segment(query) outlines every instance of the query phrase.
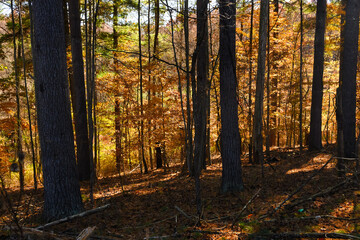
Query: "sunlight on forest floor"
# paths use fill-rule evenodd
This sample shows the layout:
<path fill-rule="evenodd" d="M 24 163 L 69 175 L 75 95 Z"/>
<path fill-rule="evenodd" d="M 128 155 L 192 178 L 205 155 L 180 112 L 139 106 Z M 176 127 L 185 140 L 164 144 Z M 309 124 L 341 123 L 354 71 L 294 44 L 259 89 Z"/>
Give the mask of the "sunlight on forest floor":
<path fill-rule="evenodd" d="M 296 154 L 278 148 L 270 154 L 280 161 L 264 165 L 265 181 L 261 180 L 261 166 L 248 164 L 248 159 L 243 159 L 243 175 L 245 191 L 235 194 L 219 194 L 221 179 L 221 160 L 213 157 L 213 163 L 204 170 L 201 177 L 203 214 L 201 224 L 197 226 L 194 185 L 193 179 L 181 173 L 181 166 L 173 166 L 165 169 L 153 170 L 146 174 L 135 172 L 122 177 L 116 176 L 100 178 L 97 182 L 94 189 L 95 206 L 90 205 L 88 184 L 83 183 L 81 191 L 86 210 L 111 203 L 106 210 L 45 229 L 54 233 L 62 239 L 72 239 L 84 229 L 91 226 L 96 226 L 92 239 L 153 239 L 163 237 L 170 239 L 247 239 L 251 233 L 282 233 L 286 232 L 305 233 L 331 233 L 354 234 L 357 229 L 354 212 L 354 191 L 358 189 L 357 185 L 347 182 L 339 187 L 331 189 L 342 182 L 348 177 L 338 178 L 335 166 L 335 160 L 325 168 L 319 171 L 331 156 L 331 152 L 317 154 L 311 153 Z M 41 209 L 43 202 L 42 189 L 36 192 L 27 189 L 21 201 L 17 203 L 19 192 L 8 189 L 9 193 L 14 202 L 18 218 L 22 226 L 35 227 L 44 224 L 41 219 Z M 0 237 L 10 233 L 5 228 L 10 225 L 13 218 L 9 211 L 1 211 L 3 223 L 0 229 Z M 273 212 L 275 208 L 309 179 L 311 175 L 315 176 L 278 210 Z"/>

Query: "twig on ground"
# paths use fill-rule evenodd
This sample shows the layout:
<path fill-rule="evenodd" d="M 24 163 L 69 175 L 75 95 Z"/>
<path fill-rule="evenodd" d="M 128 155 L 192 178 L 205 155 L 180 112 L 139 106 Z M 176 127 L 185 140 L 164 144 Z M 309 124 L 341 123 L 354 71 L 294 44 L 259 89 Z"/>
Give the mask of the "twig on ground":
<path fill-rule="evenodd" d="M 221 234 L 223 233 L 218 231 L 204 230 L 199 230 L 194 229 L 190 230 L 187 230 L 187 232 L 195 233 L 210 234 Z"/>
<path fill-rule="evenodd" d="M 63 240 L 69 239 L 73 239 L 74 238 L 69 238 L 65 236 L 53 233 L 40 230 L 32 228 L 23 227 L 23 231 L 26 233 L 31 233 L 40 236 L 48 238 Z"/>
<path fill-rule="evenodd" d="M 129 174 L 130 174 L 136 170 L 136 169 L 140 167 L 140 164 L 137 166 L 128 173 Z"/>
<path fill-rule="evenodd" d="M 329 215 L 320 215 L 316 216 L 310 216 L 295 218 L 286 218 L 274 219 L 264 220 L 264 222 L 269 222 L 267 223 L 276 222 L 287 222 L 294 221 L 311 220 L 329 219 L 334 219 L 342 221 L 359 221 L 360 219 L 360 218 L 353 218 L 337 217 Z"/>
<path fill-rule="evenodd" d="M 242 213 L 246 210 L 250 203 L 257 197 L 260 192 L 261 192 L 262 188 L 260 188 L 250 199 L 245 205 L 239 213 L 237 213 L 237 214 L 234 218 L 232 222 L 231 228 L 233 228 L 236 222 L 240 217 Z"/>
<path fill-rule="evenodd" d="M 352 235 L 339 233 L 295 233 L 291 232 L 289 233 L 273 233 L 253 234 L 249 235 L 250 240 L 251 239 L 285 239 L 304 238 L 323 238 L 344 239 L 360 239 L 360 237 Z"/>
<path fill-rule="evenodd" d="M 339 157 L 335 157 L 333 158 L 347 161 L 355 161 L 359 158 L 351 158 Z"/>
<path fill-rule="evenodd" d="M 260 215 L 259 220 L 260 220 L 272 215 L 278 210 L 288 201 L 297 193 L 301 191 L 310 181 L 326 167 L 334 158 L 334 156 L 332 156 L 323 166 L 312 174 L 303 184 L 290 194 L 289 193 L 288 197 L 275 208 L 269 213 L 261 216 Z"/>
<path fill-rule="evenodd" d="M 106 204 L 106 205 L 93 209 L 82 212 L 78 214 L 69 216 L 65 218 L 60 219 L 46 224 L 38 227 L 34 229 L 40 230 L 51 226 L 57 225 L 62 223 L 67 222 L 73 219 L 82 217 L 90 215 L 96 213 L 105 209 L 109 207 L 110 205 L 111 204 Z"/>
<path fill-rule="evenodd" d="M 159 223 L 161 223 L 171 219 L 174 219 L 178 216 L 176 215 L 169 217 L 155 222 L 143 225 L 138 226 L 124 227 L 118 229 L 136 229 L 145 228 L 150 226 L 155 225 Z"/>
<path fill-rule="evenodd" d="M 145 237 L 144 240 L 153 239 L 159 239 L 170 238 L 182 236 L 178 233 L 175 233 L 171 235 L 159 236 Z"/>
<path fill-rule="evenodd" d="M 89 227 L 85 229 L 77 236 L 76 240 L 84 240 L 88 239 L 95 229 L 97 227 L 95 226 L 91 227 Z"/>
<path fill-rule="evenodd" d="M 184 216 L 190 220 L 194 221 L 195 219 L 186 213 L 179 207 L 175 205 L 176 206 L 174 206 L 177 211 L 178 211 Z"/>
<path fill-rule="evenodd" d="M 346 180 L 332 187 L 330 187 L 311 196 L 301 199 L 298 200 L 294 202 L 287 205 L 285 205 L 285 207 L 290 208 L 292 208 L 307 201 L 311 201 L 317 198 L 318 197 L 328 194 L 336 190 L 340 187 L 346 184 L 349 180 L 347 178 Z"/>

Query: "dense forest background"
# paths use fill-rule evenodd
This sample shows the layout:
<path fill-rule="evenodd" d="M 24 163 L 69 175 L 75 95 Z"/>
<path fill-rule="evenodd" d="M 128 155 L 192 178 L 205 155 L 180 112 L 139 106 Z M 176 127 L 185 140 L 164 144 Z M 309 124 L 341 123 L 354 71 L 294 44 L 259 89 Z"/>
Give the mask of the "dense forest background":
<path fill-rule="evenodd" d="M 246 0 L 214 2 L 203 0 L 196 2 L 159 0 L 137 1 L 107 0 L 61 1 L 53 7 L 60 17 L 35 1 L 1 1 L 0 24 L 0 150 L 1 180 L 3 191 L 18 189 L 21 193 L 30 188 L 36 189 L 48 186 L 55 191 L 45 196 L 45 219 L 49 221 L 79 212 L 83 209 L 81 201 L 94 203 L 94 188 L 106 177 L 118 177 L 123 190 L 127 178 L 133 179 L 131 174 L 154 174 L 155 169 L 170 169 L 177 166 L 182 174 L 189 175 L 194 179 L 196 214 L 201 219 L 203 204 L 201 197 L 201 172 L 222 160 L 222 179 L 218 183 L 221 192 L 237 192 L 252 183 L 242 175 L 241 164 L 258 166 L 259 177 L 265 185 L 266 175 L 281 158 L 278 153 L 284 149 L 304 154 L 309 150 L 317 152 L 330 148 L 337 142 L 337 150 L 332 150 L 338 158 L 336 166 L 339 176 L 344 176 L 344 161 L 357 159 L 358 144 L 359 98 L 356 74 L 358 67 L 357 54 L 358 50 L 359 8 L 357 1 L 257 0 Z M 80 192 L 69 199 L 77 204 L 69 204 L 69 210 L 61 213 L 54 211 L 58 191 L 63 191 L 58 179 L 71 179 L 76 177 L 76 184 L 68 183 Z M 58 53 L 49 51 L 54 58 L 47 61 L 41 55 L 53 45 L 64 46 L 64 58 L 60 49 Z M 78 179 L 85 188 L 90 199 L 81 197 Z M 72 127 L 67 123 L 66 113 L 69 109 Z M 42 93 L 51 88 L 55 89 L 42 98 Z M 58 81 L 66 71 L 66 81 Z M 58 104 L 55 100 L 63 96 L 65 100 Z M 62 161 L 61 151 L 69 153 Z M 60 95 L 52 94 L 59 89 L 64 90 Z M 60 139 L 68 134 L 72 135 L 65 141 Z M 355 21 L 345 20 L 354 16 Z M 54 41 L 48 36 L 55 35 Z M 51 24 L 45 19 L 52 19 Z"/>

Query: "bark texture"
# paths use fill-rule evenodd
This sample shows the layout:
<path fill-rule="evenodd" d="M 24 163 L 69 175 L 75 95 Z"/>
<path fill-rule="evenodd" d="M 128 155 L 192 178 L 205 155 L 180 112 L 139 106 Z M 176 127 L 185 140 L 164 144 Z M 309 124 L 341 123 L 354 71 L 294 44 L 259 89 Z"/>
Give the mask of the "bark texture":
<path fill-rule="evenodd" d="M 314 46 L 315 50 L 314 56 L 313 75 L 312 93 L 311 114 L 310 126 L 309 145 L 309 150 L 320 150 L 322 147 L 322 133 L 321 129 L 322 123 L 322 111 L 323 89 L 323 82 L 324 60 L 324 48 L 325 44 L 324 41 L 326 22 L 326 0 L 318 0 L 317 4 L 316 21 L 316 26 Z"/>
<path fill-rule="evenodd" d="M 342 60 L 340 67 L 340 83 L 342 98 L 343 124 L 344 157 L 355 157 L 355 147 L 356 143 L 355 128 L 356 117 L 355 119 L 356 105 L 356 84 L 357 64 L 358 50 L 359 28 L 359 14 L 360 2 L 357 0 L 347 0 L 344 30 L 344 36 Z"/>
<path fill-rule="evenodd" d="M 71 0 L 69 3 L 69 12 L 70 22 L 71 42 L 72 62 L 73 70 L 73 78 L 71 82 L 71 89 L 72 103 L 75 125 L 75 129 L 77 152 L 77 159 L 79 176 L 79 180 L 90 180 L 90 175 L 91 171 L 90 166 L 90 152 L 89 145 L 88 130 L 85 89 L 84 74 L 84 67 L 82 51 L 82 46 L 80 12 L 80 5 L 79 0 Z"/>
<path fill-rule="evenodd" d="M 54 0 L 43 0 L 41 1 L 34 1 L 33 6 L 34 34 L 34 44 L 33 48 L 34 60 L 36 101 L 38 116 L 38 125 L 41 150 L 41 157 L 43 165 L 44 193 L 44 216 L 46 220 L 51 220 L 78 213 L 83 209 L 76 167 L 74 147 L 74 138 L 72 128 L 69 93 L 69 86 L 67 78 L 66 54 L 62 2 Z"/>
<path fill-rule="evenodd" d="M 221 139 L 222 173 L 221 192 L 232 192 L 241 191 L 243 188 L 242 174 L 240 154 L 240 138 L 238 120 L 237 86 L 236 71 L 235 48 L 235 35 L 236 23 L 235 19 L 236 9 L 236 2 L 233 0 L 221 0 L 219 9 L 220 13 L 220 67 L 220 94 L 221 116 L 221 123 L 222 127 L 221 132 Z"/>
<path fill-rule="evenodd" d="M 259 33 L 260 37 L 259 40 L 258 59 L 258 63 L 256 83 L 255 107 L 254 118 L 254 134 L 253 132 L 254 140 L 254 163 L 263 163 L 263 145 L 262 128 L 263 106 L 264 91 L 265 73 L 266 48 L 267 36 L 268 15 L 269 1 L 267 0 L 261 0 L 260 17 L 260 26 Z"/>

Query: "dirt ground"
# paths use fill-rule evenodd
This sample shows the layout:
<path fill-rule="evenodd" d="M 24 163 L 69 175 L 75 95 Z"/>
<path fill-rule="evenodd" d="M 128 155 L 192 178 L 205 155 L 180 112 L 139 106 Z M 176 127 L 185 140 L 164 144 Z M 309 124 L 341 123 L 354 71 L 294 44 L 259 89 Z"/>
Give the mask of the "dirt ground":
<path fill-rule="evenodd" d="M 88 183 L 82 184 L 82 195 L 86 210 L 110 204 L 108 208 L 88 216 L 77 218 L 36 232 L 32 229 L 45 224 L 41 219 L 41 208 L 43 203 L 42 188 L 36 192 L 32 189 L 27 190 L 19 202 L 19 191 L 7 189 L 12 202 L 12 209 L 7 204 L 1 211 L 0 239 L 20 239 L 20 231 L 14 220 L 15 218 L 27 239 L 75 239 L 81 231 L 89 227 L 96 227 L 89 239 L 245 239 L 256 236 L 250 234 L 263 234 L 263 239 L 293 239 L 297 237 L 307 239 L 305 233 L 332 233 L 344 239 L 360 237 L 357 233 L 360 214 L 360 207 L 357 203 L 358 185 L 353 176 L 355 163 L 347 161 L 345 176 L 338 177 L 335 158 L 326 163 L 332 156 L 332 148 L 328 148 L 320 153 L 310 153 L 305 151 L 301 155 L 298 149 L 274 149 L 271 154 L 273 161 L 264 164 L 263 177 L 261 165 L 250 165 L 245 155 L 243 161 L 243 177 L 245 188 L 243 192 L 232 194 L 219 194 L 221 179 L 221 163 L 219 157 L 213 157 L 213 164 L 201 173 L 201 191 L 203 213 L 200 222 L 196 214 L 194 183 L 193 179 L 181 173 L 181 165 L 158 170 L 153 170 L 148 174 L 132 173 L 121 178 L 117 176 L 98 179 L 94 191 L 94 206 L 90 204 Z M 319 234 L 307 237 L 315 239 L 327 239 Z M 293 235 L 277 235 L 281 233 L 293 233 Z"/>

